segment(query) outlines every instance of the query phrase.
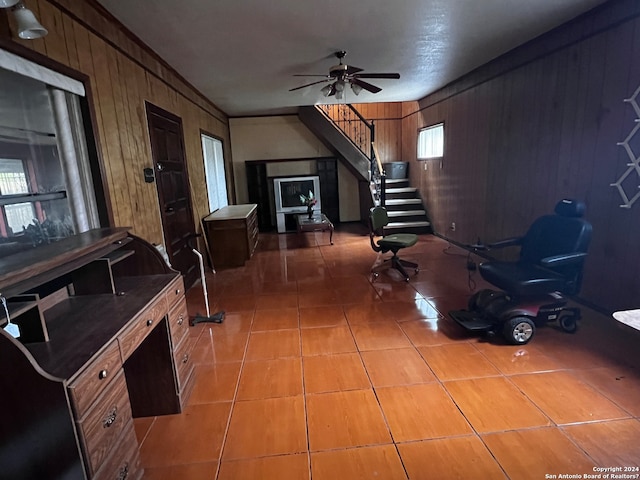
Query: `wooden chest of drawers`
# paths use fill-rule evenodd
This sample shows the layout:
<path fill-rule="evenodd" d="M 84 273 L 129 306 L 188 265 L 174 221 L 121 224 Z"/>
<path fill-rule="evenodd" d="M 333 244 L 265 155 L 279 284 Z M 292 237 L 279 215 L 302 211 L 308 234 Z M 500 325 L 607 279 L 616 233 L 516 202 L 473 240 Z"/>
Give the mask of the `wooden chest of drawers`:
<path fill-rule="evenodd" d="M 258 240 L 257 204 L 249 204 L 245 205 L 235 205 L 224 207 L 209 215 L 203 219 L 203 229 L 206 236 L 209 253 L 215 268 L 220 267 L 242 266 L 254 253 Z"/>

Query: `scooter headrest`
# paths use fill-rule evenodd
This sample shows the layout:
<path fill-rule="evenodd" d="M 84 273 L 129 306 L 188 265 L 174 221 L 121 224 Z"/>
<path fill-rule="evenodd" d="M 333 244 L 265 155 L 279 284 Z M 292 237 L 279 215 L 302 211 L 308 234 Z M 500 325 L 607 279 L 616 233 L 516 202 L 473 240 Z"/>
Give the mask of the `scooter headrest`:
<path fill-rule="evenodd" d="M 563 199 L 557 203 L 554 210 L 557 215 L 567 217 L 583 217 L 586 207 L 584 202 L 572 199 Z"/>

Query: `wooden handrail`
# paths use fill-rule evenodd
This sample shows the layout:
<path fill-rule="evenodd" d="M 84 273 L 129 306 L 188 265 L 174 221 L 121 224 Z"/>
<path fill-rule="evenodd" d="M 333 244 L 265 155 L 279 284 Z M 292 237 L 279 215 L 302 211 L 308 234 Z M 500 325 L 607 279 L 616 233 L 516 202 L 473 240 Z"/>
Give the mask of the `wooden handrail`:
<path fill-rule="evenodd" d="M 371 130 L 373 128 L 371 123 L 368 122 L 353 105 L 349 104 L 346 104 L 348 107 L 359 119 L 361 121 Z"/>
<path fill-rule="evenodd" d="M 382 176 L 384 173 L 380 157 L 378 152 L 377 147 L 375 142 L 372 142 L 372 148 L 374 153 L 375 159 L 377 163 L 378 169 L 378 170 Z"/>

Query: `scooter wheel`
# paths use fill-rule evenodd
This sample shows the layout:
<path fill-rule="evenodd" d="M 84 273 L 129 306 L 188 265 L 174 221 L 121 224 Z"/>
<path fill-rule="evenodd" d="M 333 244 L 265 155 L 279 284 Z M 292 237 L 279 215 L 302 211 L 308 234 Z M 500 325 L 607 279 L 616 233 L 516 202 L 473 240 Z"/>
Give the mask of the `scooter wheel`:
<path fill-rule="evenodd" d="M 533 321 L 526 317 L 520 316 L 511 318 L 505 322 L 503 330 L 503 335 L 509 343 L 516 345 L 523 345 L 528 343 L 533 337 L 535 333 L 535 325 Z"/>
<path fill-rule="evenodd" d="M 575 316 L 571 315 L 562 315 L 559 320 L 559 324 L 562 330 L 567 333 L 575 333 L 577 330 L 577 322 Z"/>

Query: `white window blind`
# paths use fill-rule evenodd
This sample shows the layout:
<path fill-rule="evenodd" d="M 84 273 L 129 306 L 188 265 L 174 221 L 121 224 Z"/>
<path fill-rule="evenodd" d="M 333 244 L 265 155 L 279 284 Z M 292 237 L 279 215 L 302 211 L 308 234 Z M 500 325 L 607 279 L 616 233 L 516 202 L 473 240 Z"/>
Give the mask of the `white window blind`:
<path fill-rule="evenodd" d="M 223 144 L 219 139 L 202 134 L 201 138 L 204 158 L 205 172 L 210 212 L 213 212 L 218 209 L 228 205 L 226 182 L 224 163 Z"/>
<path fill-rule="evenodd" d="M 79 81 L 68 77 L 59 73 L 18 56 L 4 50 L 0 49 L 0 67 L 5 69 L 47 84 L 74 94 L 80 96 L 85 96 L 85 89 L 83 84 Z"/>
<path fill-rule="evenodd" d="M 444 147 L 444 123 L 440 123 L 421 129 L 418 134 L 417 151 L 417 158 L 420 160 L 439 158 L 443 157 Z"/>

